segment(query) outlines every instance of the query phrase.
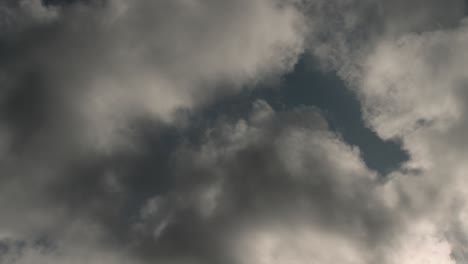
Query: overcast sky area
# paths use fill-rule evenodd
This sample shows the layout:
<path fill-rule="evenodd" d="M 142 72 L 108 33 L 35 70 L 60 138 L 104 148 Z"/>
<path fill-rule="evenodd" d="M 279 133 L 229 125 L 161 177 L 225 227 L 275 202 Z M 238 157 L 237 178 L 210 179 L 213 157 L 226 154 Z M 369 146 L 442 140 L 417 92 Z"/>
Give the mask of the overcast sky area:
<path fill-rule="evenodd" d="M 459 0 L 0 0 L 0 264 L 468 264 L 468 1 Z"/>

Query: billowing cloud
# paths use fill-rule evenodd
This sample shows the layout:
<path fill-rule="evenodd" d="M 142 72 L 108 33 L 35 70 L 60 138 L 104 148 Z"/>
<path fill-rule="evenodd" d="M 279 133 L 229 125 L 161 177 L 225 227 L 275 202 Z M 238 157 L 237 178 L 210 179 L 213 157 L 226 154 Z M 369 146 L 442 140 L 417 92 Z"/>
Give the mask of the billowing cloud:
<path fill-rule="evenodd" d="M 80 241 L 77 231 L 69 240 L 66 231 L 76 225 L 86 230 L 88 225 L 101 224 L 112 230 L 130 219 L 137 208 L 124 208 L 145 198 L 138 198 L 138 183 L 130 177 L 131 173 L 146 174 L 147 180 L 152 178 L 151 172 L 139 167 L 138 156 L 145 152 L 140 144 L 141 121 L 151 122 L 160 127 L 177 122 L 179 111 L 194 109 L 220 96 L 238 91 L 249 85 L 268 79 L 291 69 L 303 49 L 303 15 L 294 3 L 269 1 L 132 1 L 55 1 L 24 0 L 20 1 L 1 1 L 0 6 L 0 68 L 1 104 L 0 125 L 1 187 L 0 202 L 2 210 L 0 233 L 2 240 L 23 242 L 49 236 L 57 244 L 53 254 L 40 258 L 42 250 L 29 249 L 27 242 L 19 252 L 18 263 L 63 263 L 80 261 L 80 256 L 92 249 L 89 262 L 102 262 L 108 250 L 104 248 L 101 256 L 99 241 L 123 239 L 124 234 L 90 236 Z M 153 192 L 160 187 L 155 186 L 148 189 Z M 160 147 L 162 153 L 171 150 Z"/>
<path fill-rule="evenodd" d="M 345 144 L 338 135 L 330 131 L 317 109 L 304 107 L 286 112 L 275 112 L 265 101 L 256 101 L 248 118 L 233 121 L 220 121 L 206 131 L 196 143 L 180 143 L 171 154 L 169 174 L 172 180 L 171 188 L 144 200 L 131 217 L 122 215 L 130 211 L 121 211 L 133 198 L 127 195 L 133 191 L 127 187 L 124 194 L 113 193 L 109 182 L 105 183 L 97 197 L 84 198 L 75 205 L 74 192 L 60 194 L 65 201 L 55 204 L 68 207 L 60 223 L 57 213 L 53 215 L 54 226 L 50 226 L 46 237 L 54 243 L 50 245 L 27 244 L 22 248 L 5 255 L 20 263 L 29 263 L 34 260 L 50 263 L 75 263 L 83 252 L 87 252 L 90 263 L 108 260 L 110 264 L 122 261 L 166 261 L 170 263 L 216 263 L 223 260 L 232 263 L 307 263 L 311 261 L 318 263 L 366 263 L 387 261 L 389 257 L 386 247 L 395 246 L 391 253 L 401 255 L 398 240 L 409 222 L 408 217 L 412 215 L 403 204 L 394 201 L 395 189 L 383 183 L 375 172 L 368 170 L 360 158 L 358 149 Z M 94 175 L 93 186 L 107 179 L 108 175 Z M 113 216 L 126 219 L 122 222 L 112 223 Z M 95 195 L 93 190 L 85 190 L 83 195 Z M 440 248 L 434 237 L 433 247 Z M 121 184 L 127 180 L 116 179 Z M 85 181 L 85 173 L 79 181 Z M 71 221 L 70 214 L 77 217 Z M 76 188 L 85 188 L 77 184 Z"/>
<path fill-rule="evenodd" d="M 213 263 L 252 264 L 306 263 L 383 264 L 463 263 L 468 254 L 466 250 L 468 230 L 465 173 L 467 120 L 465 116 L 467 79 L 464 71 L 467 59 L 468 29 L 464 15 L 465 2 L 460 0 L 436 1 L 272 0 L 213 1 L 207 0 L 144 1 L 102 0 L 73 1 L 6 0 L 0 3 L 0 262 L 11 264 L 49 263 L 132 264 L 160 263 L 179 264 Z M 247 115 L 242 107 L 235 117 L 221 111 L 214 119 L 204 108 L 222 98 L 278 81 L 291 70 L 306 51 L 320 69 L 333 72 L 345 81 L 361 103 L 363 120 L 381 139 L 399 141 L 410 158 L 400 167 L 384 176 L 367 167 L 358 146 L 349 145 L 328 123 L 320 109 L 299 105 L 286 109 L 275 109 L 265 100 L 242 102 L 253 107 Z"/>
<path fill-rule="evenodd" d="M 465 153 L 465 145 L 463 137 L 466 133 L 466 76 L 463 70 L 466 59 L 465 49 L 467 34 L 465 22 L 461 21 L 458 27 L 448 30 L 437 30 L 417 35 L 409 34 L 395 40 L 382 41 L 366 61 L 365 73 L 359 90 L 365 110 L 365 117 L 381 136 L 385 138 L 397 137 L 402 139 L 412 158 L 408 166 L 424 172 L 418 185 L 422 187 L 419 191 L 411 190 L 413 196 L 421 196 L 417 199 L 442 202 L 444 210 L 440 213 L 445 217 L 455 217 L 465 210 L 459 203 L 465 203 L 464 180 L 466 176 Z M 446 232 L 461 232 L 457 226 L 454 230 Z M 433 203 L 431 207 L 438 206 Z"/>
<path fill-rule="evenodd" d="M 403 240 L 402 245 L 410 245 L 408 251 L 410 257 L 397 256 L 394 260 L 416 262 L 430 256 L 429 251 L 444 255 L 443 260 L 433 256 L 427 260 L 436 263 L 464 263 L 466 252 L 463 245 L 466 234 L 464 220 L 466 194 L 463 190 L 466 167 L 465 163 L 466 157 L 463 137 L 466 133 L 466 120 L 465 116 L 466 100 L 466 75 L 463 71 L 466 59 L 466 21 L 462 18 L 464 14 L 456 10 L 465 10 L 463 1 L 454 1 L 443 5 L 425 3 L 420 9 L 411 9 L 411 5 L 400 4 L 403 13 L 414 10 L 415 15 L 408 18 L 402 18 L 395 13 L 382 20 L 384 30 L 375 34 L 364 48 L 364 52 L 347 51 L 338 53 L 338 58 L 346 62 L 334 67 L 355 91 L 362 105 L 364 120 L 385 140 L 400 140 L 411 157 L 401 170 L 390 174 L 389 186 L 395 186 L 399 194 L 397 199 L 419 217 L 428 221 L 421 230 L 438 233 L 440 245 L 433 250 L 423 245 L 432 239 L 419 240 L 421 253 L 415 253 L 420 249 L 410 241 L 418 236 L 410 232 Z M 324 59 L 330 61 L 337 60 L 328 54 Z M 398 8 L 399 4 L 392 5 L 392 8 Z"/>
<path fill-rule="evenodd" d="M 304 24 L 302 15 L 292 3 L 277 4 L 270 0 L 225 2 L 195 1 L 183 1 L 161 2 L 137 1 L 130 3 L 123 1 L 77 1 L 70 5 L 44 5 L 38 0 L 27 0 L 2 3 L 1 9 L 5 14 L 5 20 L 2 24 L 2 84 L 6 93 L 12 93 L 18 102 L 7 109 L 17 115 L 13 122 L 23 130 L 26 123 L 37 123 L 42 126 L 64 126 L 70 116 L 74 116 L 69 128 L 87 144 L 108 149 L 116 144 L 113 140 L 126 130 L 129 119 L 147 116 L 158 120 L 171 121 L 178 110 L 194 107 L 219 95 L 239 90 L 245 84 L 258 82 L 267 77 L 291 69 L 302 49 Z M 34 107 L 35 116 L 21 116 L 19 108 Z M 62 105 L 50 104 L 60 99 Z M 80 127 L 86 127 L 85 131 L 77 133 Z M 38 87 L 31 88 L 30 81 Z M 27 97 L 35 92 L 33 99 Z M 14 131 L 15 136 L 23 131 Z"/>

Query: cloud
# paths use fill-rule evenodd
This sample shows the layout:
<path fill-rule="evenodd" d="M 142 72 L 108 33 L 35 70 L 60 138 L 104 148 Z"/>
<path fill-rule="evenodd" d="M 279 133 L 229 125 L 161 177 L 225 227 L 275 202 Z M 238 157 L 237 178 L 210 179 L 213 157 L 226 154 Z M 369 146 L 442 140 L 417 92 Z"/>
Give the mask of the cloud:
<path fill-rule="evenodd" d="M 150 138 L 157 138 L 155 149 L 161 153 L 171 152 L 173 146 L 159 145 L 159 135 L 178 122 L 179 111 L 193 111 L 223 95 L 235 93 L 245 88 L 291 70 L 303 49 L 303 15 L 294 3 L 267 0 L 249 1 L 132 1 L 69 1 L 65 3 L 34 0 L 2 1 L 0 5 L 0 140 L 1 184 L 0 205 L 2 209 L 0 222 L 2 239 L 26 242 L 25 248 L 15 263 L 73 263 L 79 261 L 84 252 L 89 253 L 90 263 L 108 259 L 111 264 L 121 258 L 124 263 L 133 262 L 109 244 L 120 244 L 120 239 L 129 239 L 133 230 L 133 213 L 147 197 L 138 197 L 145 189 L 154 196 L 159 186 L 142 186 L 138 179 L 160 184 L 152 172 L 140 167 L 148 166 L 159 174 L 165 172 L 151 166 L 167 167 L 164 158 L 154 162 L 157 157 L 146 154 L 146 137 L 141 135 L 147 122 L 155 127 Z M 26 243 L 44 235 L 60 244 L 52 254 L 45 254 Z M 74 232 L 68 237 L 68 229 L 74 226 L 76 221 L 82 225 L 97 225 L 96 230 L 105 234 L 81 238 L 81 232 Z M 110 236 L 107 231 L 117 232 Z"/>
<path fill-rule="evenodd" d="M 466 102 L 466 77 L 462 70 L 465 66 L 466 56 L 465 48 L 467 37 L 466 24 L 463 20 L 457 28 L 427 32 L 418 35 L 408 34 L 396 40 L 382 42 L 366 61 L 366 68 L 359 91 L 362 99 L 366 119 L 383 138 L 400 137 L 413 159 L 406 165 L 425 171 L 419 183 L 421 187 L 419 191 L 410 191 L 422 201 L 432 201 L 432 204 L 425 205 L 434 209 L 439 203 L 442 208 L 435 217 L 456 217 L 467 209 L 460 204 L 465 204 L 466 197 L 463 180 L 466 169 L 464 161 L 466 157 L 463 136 L 466 132 L 467 120 L 465 116 Z M 465 231 L 458 230 L 460 223 L 450 224 L 446 228 L 448 233 Z M 453 245 L 459 245 L 456 240 Z"/>
<path fill-rule="evenodd" d="M 466 2 L 462 0 L 452 0 L 441 2 L 436 0 L 424 1 L 417 0 L 411 2 L 400 0 L 395 1 L 381 0 L 367 0 L 363 1 L 349 0 L 321 1 L 309 1 L 306 9 L 310 32 L 307 39 L 307 49 L 325 70 L 337 71 L 338 75 L 352 83 L 361 77 L 361 63 L 382 39 L 397 38 L 408 33 L 418 33 L 430 30 L 441 29 L 447 29 L 455 27 L 464 16 L 464 11 L 466 7 Z"/>
<path fill-rule="evenodd" d="M 466 253 L 462 246 L 466 233 L 463 215 L 466 210 L 466 194 L 463 190 L 466 168 L 465 163 L 466 157 L 463 137 L 466 133 L 466 120 L 465 116 L 466 100 L 466 75 L 463 71 L 466 65 L 466 21 L 462 18 L 464 14 L 456 10 L 463 10 L 465 3 L 454 1 L 442 6 L 430 3 L 415 11 L 416 15 L 405 20 L 393 10 L 402 10 L 402 14 L 414 10 L 415 6 L 403 4 L 392 4 L 382 1 L 384 9 L 389 15 L 382 20 L 383 29 L 363 41 L 368 44 L 358 51 L 343 50 L 320 57 L 326 61 L 337 61 L 336 56 L 341 63 L 332 63 L 340 76 L 345 79 L 357 95 L 361 103 L 365 121 L 385 140 L 399 140 L 411 158 L 401 169 L 388 175 L 389 185 L 396 190 L 399 203 L 416 217 L 425 219 L 426 232 L 438 234 L 440 238 L 433 241 L 410 232 L 399 242 L 402 247 L 411 247 L 402 255 L 397 255 L 393 261 L 421 261 L 428 256 L 436 263 L 463 263 Z M 423 239 L 419 244 L 424 245 L 430 241 L 430 246 L 417 247 L 411 244 L 414 239 Z M 341 28 L 346 36 L 354 31 Z M 438 252 L 442 259 L 427 252 Z M 341 42 L 346 49 L 348 41 Z"/>
<path fill-rule="evenodd" d="M 387 247 L 394 246 L 393 254 L 400 254 L 399 239 L 408 225 L 411 214 L 393 195 L 398 192 L 393 185 L 384 184 L 375 172 L 368 169 L 360 158 L 359 150 L 343 142 L 339 135 L 329 131 L 327 124 L 316 108 L 302 107 L 286 112 L 276 112 L 264 101 L 256 101 L 250 115 L 240 120 L 220 120 L 203 132 L 197 141 L 182 141 L 170 150 L 160 145 L 170 156 L 168 173 L 171 183 L 167 190 L 155 193 L 132 206 L 136 213 L 125 209 L 134 199 L 134 190 L 128 183 L 135 171 L 121 171 L 122 178 L 99 170 L 89 175 L 80 172 L 76 182 L 72 177 L 56 183 L 61 189 L 48 189 L 54 193 L 47 195 L 41 192 L 41 198 L 50 197 L 49 206 L 59 207 L 61 214 L 49 208 L 42 212 L 52 217 L 50 225 L 40 226 L 33 224 L 36 229 L 18 238 L 28 240 L 31 235 L 44 233 L 54 244 L 50 251 L 42 250 L 33 244 L 19 251 L 15 263 L 29 263 L 33 260 L 46 263 L 75 263 L 85 251 L 89 262 L 108 261 L 112 263 L 125 260 L 133 263 L 159 261 L 170 263 L 216 263 L 222 261 L 233 263 L 277 263 L 287 261 L 306 263 L 313 261 L 320 263 L 366 263 L 388 261 Z M 118 171 L 116 164 L 104 166 Z M 10 216 L 19 215 L 11 211 Z M 114 188 L 123 185 L 125 189 Z M 20 221 L 24 226 L 28 222 Z"/>
<path fill-rule="evenodd" d="M 86 223 L 77 221 L 67 227 L 70 227 L 61 233 L 60 239 L 52 241 L 45 239 L 40 239 L 33 241 L 25 241 L 9 239 L 3 240 L 0 243 L 1 252 L 0 257 L 0 262 L 8 264 L 28 264 L 32 263 L 49 264 L 55 264 L 62 263 L 67 264 L 88 263 L 92 264 L 103 263 L 107 264 L 122 263 L 141 263 L 137 259 L 130 257 L 125 249 L 121 249 L 117 251 L 105 245 L 97 243 L 101 235 L 99 229 L 91 223 Z"/>
<path fill-rule="evenodd" d="M 425 263 L 430 260 L 436 263 L 455 263 L 452 256 L 456 249 L 443 227 L 447 217 L 452 215 L 438 195 L 431 198 L 437 191 L 432 188 L 435 183 L 423 184 L 429 176 L 411 179 L 409 175 L 387 176 L 397 178 L 385 182 L 374 172 L 366 168 L 357 149 L 345 144 L 339 136 L 329 131 L 325 122 L 315 108 L 300 108 L 287 112 L 275 112 L 263 101 L 256 101 L 250 117 L 232 122 L 222 122 L 207 131 L 201 144 L 179 146 L 177 153 L 175 177 L 180 184 L 170 196 L 159 196 L 150 200 L 142 210 L 142 221 L 149 230 L 143 233 L 150 234 L 156 245 L 166 245 L 172 241 L 176 248 L 182 240 L 187 250 L 202 259 L 208 258 L 214 262 L 221 260 L 230 260 L 234 263 L 337 263 Z M 204 244 L 195 238 L 198 234 L 205 237 Z M 147 211 L 153 212 L 152 217 L 147 217 Z M 180 239 L 173 242 L 174 234 Z M 393 174 L 403 174 L 398 171 Z"/>
<path fill-rule="evenodd" d="M 409 264 L 461 262 L 467 254 L 465 248 L 468 223 L 466 216 L 465 149 L 466 121 L 465 114 L 466 22 L 462 20 L 464 1 L 452 0 L 442 5 L 437 1 L 310 1 L 241 0 L 237 1 L 187 0 L 165 1 L 47 1 L 3 1 L 0 5 L 0 113 L 0 261 L 15 264 L 44 263 L 162 263 L 185 264 L 208 263 L 258 264 L 293 263 L 400 263 Z M 401 168 L 383 176 L 365 166 L 358 147 L 350 145 L 330 129 L 317 108 L 299 105 L 289 111 L 274 110 L 265 100 L 254 101 L 251 113 L 240 118 L 224 116 L 200 128 L 193 119 L 204 119 L 200 109 L 223 96 L 234 94 L 291 71 L 305 49 L 327 70 L 333 70 L 350 85 L 361 103 L 365 121 L 384 140 L 400 140 L 412 158 Z"/>
<path fill-rule="evenodd" d="M 396 263 L 409 253 L 400 240 L 413 223 L 414 212 L 399 200 L 400 191 L 393 185 L 383 183 L 375 172 L 368 170 L 360 158 L 359 150 L 344 143 L 339 136 L 329 131 L 326 123 L 315 108 L 300 108 L 287 112 L 275 112 L 265 101 L 256 101 L 250 117 L 234 121 L 221 121 L 215 126 L 207 130 L 200 144 L 182 144 L 175 153 L 174 176 L 178 184 L 169 194 L 153 197 L 141 210 L 141 216 L 136 227 L 140 237 L 145 236 L 150 246 L 147 253 L 158 260 L 158 246 L 163 248 L 162 253 L 174 257 L 193 259 L 202 262 L 215 263 L 222 260 L 232 263 L 335 263 L 339 260 L 343 263 Z M 441 249 L 442 255 L 450 249 L 447 243 L 439 244 L 436 233 L 420 234 L 428 239 L 427 248 Z M 450 251 L 446 255 L 440 256 L 450 260 Z M 420 254 L 426 254 L 426 248 L 422 248 Z"/>
<path fill-rule="evenodd" d="M 86 127 L 79 137 L 85 144 L 106 149 L 119 140 L 119 135 L 125 132 L 129 120 L 143 116 L 171 122 L 179 109 L 192 108 L 208 101 L 217 95 L 238 91 L 244 85 L 257 82 L 271 75 L 290 70 L 302 50 L 303 34 L 303 16 L 296 8 L 288 3 L 278 5 L 269 0 L 228 2 L 186 1 L 159 2 L 137 1 L 130 3 L 123 1 L 93 1 L 63 6 L 57 5 L 43 6 L 40 1 L 26 0 L 15 4 L 7 2 L 1 6 L 5 13 L 11 14 L 4 24 L 2 54 L 5 58 L 1 66 L 5 92 L 19 93 L 27 88 L 38 94 L 31 98 L 21 98 L 17 100 L 44 100 L 31 102 L 41 109 L 33 109 L 48 117 L 38 125 L 58 119 L 59 126 L 66 122 L 60 119 L 63 112 L 66 119 L 73 118 L 70 129 L 75 130 Z M 48 110 L 49 100 L 59 100 L 64 104 Z M 28 81 L 36 83 L 39 87 L 31 89 Z M 16 117 L 16 122 L 33 122 Z M 36 120 L 40 117 L 30 117 Z"/>

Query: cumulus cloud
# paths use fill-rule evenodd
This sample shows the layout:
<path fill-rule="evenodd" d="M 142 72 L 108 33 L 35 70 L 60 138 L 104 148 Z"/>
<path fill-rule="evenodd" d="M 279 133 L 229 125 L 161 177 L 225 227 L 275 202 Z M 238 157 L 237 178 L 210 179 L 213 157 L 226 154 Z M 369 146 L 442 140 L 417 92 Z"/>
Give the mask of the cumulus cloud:
<path fill-rule="evenodd" d="M 278 235 L 273 227 L 288 230 L 289 226 L 301 225 L 311 229 L 311 235 L 317 242 L 322 237 L 330 237 L 330 244 L 341 239 L 362 239 L 363 248 L 370 247 L 370 241 L 392 236 L 387 231 L 397 227 L 399 215 L 392 215 L 390 206 L 386 206 L 384 197 L 377 198 L 378 181 L 375 173 L 368 170 L 360 159 L 358 150 L 344 144 L 337 135 L 328 131 L 326 123 L 315 109 L 304 108 L 290 112 L 276 113 L 263 101 L 257 101 L 249 118 L 231 122 L 221 122 L 204 134 L 201 145 L 183 144 L 176 151 L 174 178 L 179 185 L 169 195 L 152 197 L 142 209 L 141 218 L 137 227 L 140 235 L 149 235 L 155 248 L 173 245 L 165 253 L 176 248 L 185 247 L 174 252 L 192 252 L 191 258 L 214 262 L 222 260 L 234 263 L 277 263 L 261 259 L 275 256 L 261 256 L 274 254 L 274 249 L 262 249 L 255 241 L 257 235 L 282 240 L 287 238 L 274 238 Z M 352 254 L 373 254 L 369 251 L 352 250 Z M 319 262 L 328 258 L 311 255 L 311 259 Z M 295 249 L 301 251 L 311 249 L 289 248 L 291 255 Z M 379 229 L 380 224 L 390 226 Z M 298 264 L 306 261 L 303 257 Z M 201 242 L 198 235 L 205 238 Z M 373 233 L 370 238 L 364 235 Z"/>
<path fill-rule="evenodd" d="M 253 106 L 253 111 L 248 118 L 232 122 L 223 121 L 206 131 L 200 144 L 181 144 L 175 153 L 175 170 L 173 176 L 178 184 L 170 193 L 153 197 L 141 208 L 139 220 L 136 225 L 137 237 L 146 236 L 147 242 L 153 245 L 146 254 L 158 259 L 158 248 L 162 247 L 167 258 L 178 258 L 211 263 L 223 260 L 232 263 L 364 263 L 424 263 L 429 260 L 439 263 L 452 263 L 452 247 L 443 234 L 405 201 L 405 194 L 398 184 L 385 184 L 376 173 L 367 169 L 359 155 L 359 150 L 344 143 L 338 135 L 329 131 L 325 121 L 314 108 L 299 108 L 289 112 L 275 112 L 263 101 L 257 101 Z"/>
<path fill-rule="evenodd" d="M 41 1 L 26 0 L 3 3 L 1 7 L 6 16 L 3 26 L 2 70 L 4 92 L 25 94 L 37 93 L 32 100 L 38 115 L 44 114 L 50 119 L 59 119 L 62 112 L 69 112 L 64 118 L 75 116 L 70 129 L 79 129 L 81 122 L 86 131 L 79 133 L 88 144 L 105 148 L 116 142 L 109 143 L 126 129 L 128 119 L 145 116 L 170 122 L 178 109 L 192 108 L 218 95 L 238 90 L 244 85 L 290 69 L 302 51 L 303 31 L 303 16 L 296 8 L 288 3 L 280 5 L 268 0 L 227 2 L 189 1 L 156 2 L 140 1 L 131 4 L 124 1 L 97 1 L 79 2 L 65 6 L 57 5 L 44 6 Z M 61 100 L 63 105 L 49 107 L 50 101 Z M 21 116 L 16 118 L 15 122 L 32 122 L 25 117 Z M 31 118 L 42 125 L 46 120 L 41 123 L 36 116 Z M 39 87 L 31 88 L 28 83 L 32 82 Z M 10 111 L 20 111 L 15 108 L 32 106 L 16 106 Z M 26 103 L 22 96 L 17 104 Z"/>
<path fill-rule="evenodd" d="M 388 186 L 394 186 L 398 193 L 397 198 L 419 218 L 425 218 L 428 223 L 422 225 L 416 224 L 415 229 L 440 234 L 438 249 L 430 250 L 431 246 L 423 246 L 433 238 L 420 240 L 417 235 L 410 232 L 401 242 L 409 253 L 408 257 L 398 256 L 393 260 L 416 262 L 430 256 L 434 263 L 465 263 L 466 253 L 462 246 L 465 236 L 463 215 L 465 210 L 466 194 L 463 190 L 466 169 L 465 162 L 465 144 L 462 136 L 466 134 L 466 120 L 465 116 L 466 102 L 466 75 L 463 71 L 466 59 L 466 22 L 463 18 L 464 1 L 456 1 L 442 4 L 413 2 L 409 4 L 381 1 L 382 11 L 389 16 L 383 16 L 381 31 L 373 34 L 364 40 L 363 50 L 356 51 L 344 49 L 339 50 L 333 54 L 327 53 L 321 58 L 328 62 L 343 61 L 334 65 L 340 76 L 345 79 L 356 93 L 362 105 L 363 116 L 369 126 L 377 132 L 379 136 L 386 140 L 399 140 L 410 155 L 410 159 L 400 170 L 387 175 L 391 179 Z M 342 32 L 354 40 L 351 31 L 341 25 Z M 343 44 L 348 49 L 347 41 L 335 41 L 331 43 Z M 402 17 L 408 12 L 413 12 L 411 17 Z M 427 252 L 437 252 L 441 259 Z M 411 244 L 415 238 L 420 247 Z M 398 15 L 395 10 L 401 11 Z"/>
<path fill-rule="evenodd" d="M 195 264 L 200 263 L 264 264 L 289 263 L 346 264 L 383 263 L 387 264 L 460 263 L 468 256 L 466 249 L 468 230 L 465 173 L 467 120 L 465 116 L 467 79 L 464 73 L 468 32 L 464 14 L 465 2 L 460 0 L 439 1 L 311 0 L 304 1 L 250 0 L 228 1 L 199 0 L 151 1 L 96 0 L 56 1 L 23 0 L 0 2 L 0 262 L 11 264 L 50 263 L 136 263 Z M 328 125 L 320 110 L 311 106 L 296 106 L 289 110 L 274 109 L 264 100 L 254 101 L 249 115 L 222 116 L 201 126 L 195 120 L 209 119 L 202 110 L 208 104 L 271 80 L 281 80 L 281 76 L 292 70 L 303 52 L 308 52 L 321 67 L 344 79 L 361 103 L 364 121 L 384 140 L 398 140 L 411 157 L 402 167 L 384 176 L 366 167 L 358 146 L 350 145 Z"/>
<path fill-rule="evenodd" d="M 256 101 L 248 118 L 231 121 L 219 120 L 215 125 L 207 129 L 196 142 L 182 142 L 171 151 L 169 175 L 172 181 L 169 189 L 142 200 L 134 213 L 125 209 L 125 204 L 132 201 L 132 189 L 128 185 L 122 195 L 109 178 L 117 180 L 102 172 L 87 179 L 84 173 L 73 188 L 99 188 L 95 190 L 83 189 L 84 195 L 97 197 L 81 197 L 75 206 L 74 191 L 63 184 L 59 187 L 71 192 L 59 196 L 66 201 L 55 205 L 68 205 L 60 222 L 58 212 L 51 216 L 53 225 L 41 229 L 52 244 L 25 244 L 17 250 L 6 250 L 3 258 L 16 263 L 76 263 L 84 253 L 89 263 L 107 261 L 111 263 L 159 261 L 170 263 L 215 263 L 222 261 L 233 263 L 309 263 L 334 263 L 338 261 L 345 263 L 397 263 L 404 258 L 413 259 L 411 250 L 417 242 L 409 242 L 401 236 L 411 226 L 413 213 L 399 198 L 400 191 L 393 185 L 384 184 L 376 173 L 368 169 L 360 157 L 359 150 L 343 142 L 340 136 L 330 131 L 326 122 L 316 108 L 302 107 L 286 112 L 276 112 L 264 101 Z M 426 249 L 435 250 L 442 259 L 449 250 L 448 243 L 439 241 L 437 234 L 422 228 L 423 233 L 409 236 L 413 241 L 419 234 L 425 242 L 418 254 L 426 256 Z M 116 178 L 121 185 L 131 178 Z M 118 217 L 125 220 L 121 222 L 110 219 Z M 35 229 L 31 234 L 41 234 Z M 90 184 L 79 183 L 91 180 Z M 71 221 L 70 215 L 77 217 Z"/>
<path fill-rule="evenodd" d="M 467 35 L 466 22 L 461 21 L 460 25 L 454 29 L 430 31 L 418 35 L 409 34 L 395 40 L 382 41 L 366 61 L 362 84 L 359 90 L 365 110 L 365 117 L 381 136 L 385 138 L 397 137 L 402 139 L 413 159 L 407 165 L 424 171 L 424 177 L 419 184 L 423 186 L 422 190 L 432 190 L 424 194 L 419 191 L 412 191 L 414 195 L 422 195 L 424 200 L 436 200 L 443 203 L 441 215 L 455 217 L 465 210 L 459 204 L 464 202 L 466 198 L 463 188 L 466 169 L 465 162 L 465 145 L 463 137 L 466 132 L 466 119 L 465 115 L 466 103 L 466 76 L 463 71 L 466 59 L 465 44 Z M 449 227 L 449 232 L 461 232 L 455 225 Z"/>
<path fill-rule="evenodd" d="M 20 1 L 1 1 L 0 6 L 0 84 L 1 88 L 0 103 L 1 208 L 0 233 L 4 239 L 22 242 L 47 235 L 61 243 L 63 235 L 76 222 L 98 222 L 113 231 L 130 218 L 136 209 L 125 207 L 144 198 L 138 198 L 137 183 L 128 175 L 132 173 L 152 173 L 139 168 L 138 158 L 144 151 L 139 145 L 140 121 L 153 123 L 159 127 L 174 123 L 179 111 L 194 109 L 223 95 L 234 93 L 248 86 L 290 70 L 303 49 L 303 15 L 294 3 L 265 0 L 255 1 L 132 1 L 55 1 L 24 0 Z M 91 262 L 101 261 L 99 241 L 124 239 L 97 236 L 75 241 L 79 236 L 77 231 L 71 240 L 65 240 L 51 256 L 42 257 L 41 251 L 26 245 L 19 256 L 14 258 L 18 263 L 45 262 L 74 263 L 86 252 L 92 249 Z M 118 254 L 108 262 L 115 263 Z M 161 152 L 172 151 L 161 147 Z M 125 209 L 130 216 L 124 218 Z M 155 192 L 156 186 L 149 188 Z"/>

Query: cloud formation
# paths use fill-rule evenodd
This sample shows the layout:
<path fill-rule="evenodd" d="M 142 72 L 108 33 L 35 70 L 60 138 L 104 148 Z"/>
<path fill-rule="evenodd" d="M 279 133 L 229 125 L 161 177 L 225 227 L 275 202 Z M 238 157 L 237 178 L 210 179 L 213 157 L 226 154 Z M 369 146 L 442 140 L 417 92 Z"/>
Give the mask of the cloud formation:
<path fill-rule="evenodd" d="M 335 64 L 335 68 L 354 90 L 362 104 L 364 119 L 384 140 L 400 140 L 412 158 L 399 170 L 390 174 L 389 186 L 397 186 L 399 199 L 418 217 L 430 222 L 434 230 L 445 237 L 445 241 L 433 250 L 450 252 L 444 260 L 438 259 L 433 263 L 466 263 L 465 239 L 466 235 L 466 224 L 463 216 L 465 209 L 464 175 L 466 170 L 463 135 L 466 131 L 465 107 L 466 103 L 465 96 L 466 77 L 463 71 L 465 63 L 466 22 L 463 18 L 466 4 L 462 1 L 452 1 L 442 5 L 428 3 L 420 4 L 416 1 L 414 6 L 403 4 L 407 9 L 398 9 L 399 4 L 381 3 L 390 7 L 388 15 L 382 20 L 383 30 L 374 34 L 364 51 L 357 52 L 346 50 L 335 53 L 339 59 L 347 63 Z M 414 12 L 413 16 L 406 18 L 394 13 L 393 9 L 405 12 Z M 428 255 L 429 248 L 422 250 L 421 256 L 410 260 L 418 262 Z M 326 61 L 336 61 L 335 57 L 328 54 L 322 58 Z M 408 236 L 403 245 L 413 239 Z M 347 30 L 344 35 L 351 34 L 352 30 Z M 412 246 L 411 250 L 417 251 L 416 246 Z M 403 261 L 398 257 L 393 261 Z"/>
<path fill-rule="evenodd" d="M 59 1 L 22 0 L 0 2 L 0 262 L 10 264 L 52 263 L 131 264 L 159 263 L 178 264 L 216 263 L 253 264 L 305 263 L 384 264 L 463 263 L 468 256 L 467 243 L 468 227 L 465 174 L 467 118 L 465 112 L 467 79 L 464 73 L 468 35 L 464 0 L 439 1 L 269 0 L 216 1 L 212 0 L 136 1 L 113 0 Z M 350 145 L 330 127 L 321 110 L 312 106 L 296 106 L 288 110 L 274 109 L 265 99 L 244 103 L 252 108 L 245 114 L 221 114 L 211 120 L 203 108 L 247 89 L 259 89 L 263 84 L 280 82 L 306 52 L 323 71 L 332 71 L 346 82 L 361 103 L 364 120 L 383 140 L 399 140 L 411 158 L 400 167 L 384 176 L 368 168 L 358 146 Z"/>
<path fill-rule="evenodd" d="M 422 190 L 432 190 L 430 194 L 413 191 L 413 195 L 422 195 L 417 199 L 432 200 L 436 197 L 452 210 L 448 212 L 442 212 L 440 217 L 455 217 L 464 211 L 465 196 L 463 180 L 465 176 L 465 145 L 463 136 L 466 132 L 466 120 L 465 116 L 466 102 L 465 92 L 467 80 L 463 70 L 466 59 L 465 45 L 467 34 L 465 22 L 461 21 L 459 26 L 449 30 L 437 30 L 417 35 L 409 34 L 392 41 L 382 41 L 376 50 L 366 61 L 367 72 L 363 77 L 360 91 L 366 112 L 365 117 L 381 136 L 385 138 L 397 137 L 402 139 L 412 158 L 408 166 L 423 171 L 424 179 L 421 180 Z M 456 232 L 458 237 L 462 231 L 458 228 L 446 232 Z M 461 225 L 465 225 L 461 219 Z M 458 240 L 454 244 L 459 245 Z"/>
<path fill-rule="evenodd" d="M 106 148 L 119 143 L 113 142 L 126 127 L 128 120 L 142 116 L 170 122 L 179 109 L 193 108 L 219 95 L 238 91 L 244 85 L 290 69 L 302 51 L 303 31 L 302 14 L 291 4 L 278 5 L 271 1 L 239 1 L 235 3 L 187 1 L 159 2 L 137 1 L 130 3 L 123 1 L 102 1 L 77 2 L 66 6 L 58 5 L 45 6 L 38 0 L 28 0 L 1 4 L 6 16 L 3 24 L 2 74 L 6 87 L 23 87 L 14 92 L 20 101 L 10 108 L 22 108 L 29 94 L 38 93 L 34 97 L 37 115 L 44 115 L 49 119 L 59 119 L 61 113 L 67 112 L 65 119 L 73 115 L 76 120 L 70 122 L 73 130 L 78 129 L 77 122 L 87 129 L 81 133 L 85 144 Z M 64 104 L 54 109 L 42 109 L 50 106 L 48 100 L 59 100 Z M 31 122 L 27 116 L 17 116 L 14 122 Z M 34 82 L 37 87 L 31 88 L 29 82 Z M 28 117 L 37 121 L 41 117 Z M 6 109 L 16 113 L 18 109 Z"/>

